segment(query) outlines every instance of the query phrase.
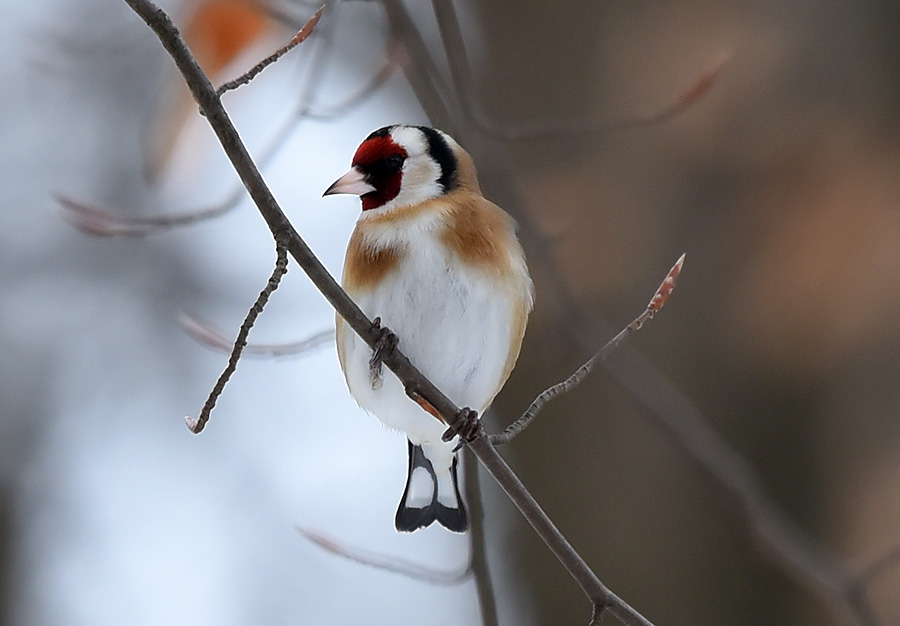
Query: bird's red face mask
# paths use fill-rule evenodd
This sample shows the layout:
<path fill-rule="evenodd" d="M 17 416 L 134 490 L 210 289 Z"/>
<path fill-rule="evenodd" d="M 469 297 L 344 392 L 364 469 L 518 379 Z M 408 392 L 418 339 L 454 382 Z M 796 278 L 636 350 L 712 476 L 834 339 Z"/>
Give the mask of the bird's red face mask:
<path fill-rule="evenodd" d="M 362 207 L 364 211 L 381 207 L 397 197 L 402 187 L 403 167 L 408 152 L 388 135 L 370 137 L 360 145 L 352 161 L 353 167 L 326 190 L 325 195 L 344 193 L 359 195 L 362 201 Z"/>

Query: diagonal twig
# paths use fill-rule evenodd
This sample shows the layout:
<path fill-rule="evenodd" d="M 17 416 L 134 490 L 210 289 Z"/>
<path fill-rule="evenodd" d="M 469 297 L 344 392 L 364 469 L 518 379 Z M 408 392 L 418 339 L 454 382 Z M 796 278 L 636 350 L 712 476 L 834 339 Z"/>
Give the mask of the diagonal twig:
<path fill-rule="evenodd" d="M 565 380 L 546 389 L 535 398 L 522 416 L 500 433 L 487 436 L 494 445 L 506 444 L 524 430 L 538 414 L 546 404 L 561 394 L 569 392 L 581 383 L 600 361 L 604 360 L 628 337 L 638 330 L 664 306 L 674 289 L 683 267 L 685 255 L 683 253 L 668 273 L 642 313 L 610 340 L 592 357 Z"/>
<path fill-rule="evenodd" d="M 676 116 L 688 108 L 708 92 L 718 78 L 723 69 L 730 61 L 732 57 L 731 51 L 723 51 L 714 57 L 705 70 L 672 101 L 665 105 L 655 112 L 611 122 L 604 130 L 621 130 L 651 126 L 664 122 Z"/>
<path fill-rule="evenodd" d="M 127 216 L 120 210 L 99 206 L 86 202 L 77 200 L 65 195 L 57 194 L 55 198 L 63 210 L 60 213 L 63 219 L 80 231 L 90 235 L 102 237 L 144 237 L 159 231 L 176 227 L 187 226 L 223 215 L 238 205 L 243 196 L 241 189 L 219 204 L 209 207 L 176 214 L 149 216 Z"/>
<path fill-rule="evenodd" d="M 325 8 L 323 4 L 294 36 L 289 43 L 283 46 L 257 64 L 245 73 L 233 80 L 227 82 L 222 85 L 216 90 L 216 95 L 221 96 L 228 91 L 236 89 L 241 86 L 248 84 L 267 67 L 277 61 L 283 56 L 302 43 L 311 35 Z"/>
<path fill-rule="evenodd" d="M 253 344 L 247 343 L 243 349 L 241 357 L 272 358 L 303 355 L 319 347 L 334 342 L 335 334 L 333 327 L 318 332 L 301 341 L 279 344 Z M 207 323 L 194 316 L 183 313 L 178 316 L 178 323 L 190 336 L 200 343 L 214 350 L 229 353 L 232 349 L 232 343 L 220 332 L 213 328 Z"/>
<path fill-rule="evenodd" d="M 483 134 L 496 139 L 508 141 L 530 140 L 557 135 L 574 135 L 586 133 L 600 133 L 646 127 L 662 123 L 684 111 L 702 97 L 712 86 L 731 57 L 731 52 L 723 52 L 717 55 L 706 69 L 672 100 L 653 112 L 623 119 L 591 122 L 537 121 L 531 123 L 501 124 L 488 119 L 472 94 L 474 80 L 461 28 L 452 0 L 432 0 L 432 8 L 440 33 L 445 55 L 450 69 L 451 80 L 464 118 Z"/>
<path fill-rule="evenodd" d="M 226 367 L 218 379 L 203 406 L 198 418 L 185 417 L 185 421 L 189 429 L 196 434 L 203 430 L 217 401 L 229 379 L 235 371 L 242 352 L 247 343 L 247 338 L 252 327 L 268 301 L 269 297 L 278 287 L 282 278 L 286 274 L 288 261 L 286 248 L 277 244 L 276 251 L 277 257 L 275 267 L 265 287 L 249 311 L 242 325 L 236 338 Z"/>
<path fill-rule="evenodd" d="M 298 526 L 295 530 L 314 544 L 326 551 L 357 563 L 424 582 L 437 585 L 458 585 L 472 574 L 471 566 L 468 561 L 463 567 L 456 570 L 445 571 L 429 567 L 401 558 L 343 544 L 316 531 Z"/>
<path fill-rule="evenodd" d="M 477 459 L 472 455 L 466 453 L 462 456 L 464 491 L 469 511 L 470 527 L 468 532 L 470 547 L 470 566 L 475 586 L 481 618 L 481 626 L 499 626 L 499 620 L 496 593 L 491 575 L 487 552 L 486 524 L 484 510 L 484 503 Z"/>

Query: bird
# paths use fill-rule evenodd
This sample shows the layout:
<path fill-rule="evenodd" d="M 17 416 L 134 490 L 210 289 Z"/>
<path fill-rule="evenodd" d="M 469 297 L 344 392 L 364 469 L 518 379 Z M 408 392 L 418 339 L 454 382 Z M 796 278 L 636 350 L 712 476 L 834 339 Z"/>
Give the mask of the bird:
<path fill-rule="evenodd" d="M 482 196 L 473 159 L 451 136 L 432 127 L 398 124 L 376 129 L 358 146 L 348 172 L 336 180 L 322 195 L 351 194 L 360 196 L 362 209 L 347 246 L 341 286 L 367 316 L 381 323 L 411 362 L 453 402 L 482 414 L 505 383 L 518 358 L 535 293 L 512 217 Z M 396 530 L 409 533 L 437 522 L 449 530 L 461 533 L 469 529 L 468 515 L 458 484 L 456 438 L 441 440 L 448 426 L 427 403 L 411 400 L 399 379 L 390 370 L 381 377 L 371 349 L 338 314 L 336 318 L 337 353 L 349 391 L 360 407 L 377 416 L 387 427 L 406 433 L 408 453 L 407 482 L 394 520 Z"/>

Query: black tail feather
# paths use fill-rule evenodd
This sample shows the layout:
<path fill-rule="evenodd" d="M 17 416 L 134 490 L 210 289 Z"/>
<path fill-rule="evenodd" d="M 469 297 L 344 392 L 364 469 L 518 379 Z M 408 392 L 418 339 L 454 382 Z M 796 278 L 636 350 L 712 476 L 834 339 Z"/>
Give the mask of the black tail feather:
<path fill-rule="evenodd" d="M 408 442 L 409 462 L 407 483 L 395 517 L 395 528 L 401 532 L 411 532 L 428 526 L 436 521 L 450 531 L 462 533 L 468 529 L 468 519 L 465 507 L 459 490 L 457 476 L 457 462 L 454 458 L 451 470 L 452 481 L 455 492 L 458 508 L 448 507 L 438 502 L 437 480 L 432 463 L 425 455 L 421 446 Z M 414 470 L 419 467 L 425 469 L 431 477 L 433 485 L 432 500 L 426 507 L 413 507 L 407 506 L 407 499 Z"/>

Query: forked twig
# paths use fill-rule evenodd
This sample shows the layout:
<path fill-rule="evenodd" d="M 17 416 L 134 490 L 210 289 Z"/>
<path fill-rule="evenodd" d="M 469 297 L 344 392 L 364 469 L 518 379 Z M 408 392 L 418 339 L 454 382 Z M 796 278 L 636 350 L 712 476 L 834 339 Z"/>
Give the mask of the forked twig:
<path fill-rule="evenodd" d="M 544 406 L 556 397 L 571 390 L 580 384 L 594 368 L 598 362 L 607 358 L 625 339 L 638 330 L 664 306 L 674 289 L 683 267 L 685 255 L 683 253 L 668 273 L 643 312 L 609 341 L 592 357 L 565 380 L 546 389 L 535 398 L 524 414 L 499 434 L 488 435 L 489 440 L 495 445 L 506 444 L 525 429 L 538 414 Z"/>
<path fill-rule="evenodd" d="M 198 419 L 186 416 L 185 421 L 191 432 L 198 434 L 203 430 L 217 401 L 229 379 L 235 371 L 242 352 L 247 344 L 247 337 L 257 318 L 267 303 L 270 296 L 278 287 L 282 278 L 287 272 L 288 259 L 286 248 L 278 243 L 276 249 L 277 258 L 274 270 L 266 285 L 249 311 L 241 326 L 231 352 L 227 366 L 218 379 L 203 406 Z"/>
<path fill-rule="evenodd" d="M 294 48 L 301 44 L 311 35 L 325 8 L 323 4 L 289 42 L 261 61 L 249 70 L 237 78 L 227 82 L 220 86 L 216 91 L 216 95 L 221 97 L 226 92 L 232 90 L 249 83 L 267 67 L 275 62 Z"/>
<path fill-rule="evenodd" d="M 357 563 L 417 580 L 438 585 L 457 585 L 472 575 L 471 565 L 468 561 L 463 567 L 455 571 L 445 571 L 432 568 L 398 557 L 383 554 L 343 544 L 320 533 L 303 527 L 295 527 L 298 532 L 314 544 L 326 551 Z"/>
<path fill-rule="evenodd" d="M 255 344 L 247 343 L 242 352 L 242 357 L 272 358 L 303 355 L 319 347 L 334 342 L 335 334 L 333 327 L 318 332 L 301 341 L 279 344 Z M 207 323 L 194 316 L 182 312 L 178 317 L 178 323 L 190 336 L 200 343 L 214 350 L 227 353 L 232 349 L 232 343 L 221 333 L 213 328 Z"/>

